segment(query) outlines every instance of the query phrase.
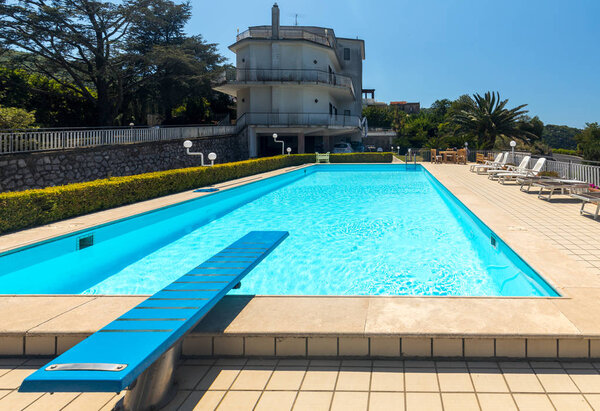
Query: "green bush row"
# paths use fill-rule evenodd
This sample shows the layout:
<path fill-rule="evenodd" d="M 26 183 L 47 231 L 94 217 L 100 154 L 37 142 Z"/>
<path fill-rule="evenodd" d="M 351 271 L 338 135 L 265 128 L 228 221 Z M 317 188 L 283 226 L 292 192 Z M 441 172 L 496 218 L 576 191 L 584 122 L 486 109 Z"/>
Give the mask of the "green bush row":
<path fill-rule="evenodd" d="M 299 154 L 295 155 L 270 157 L 215 165 L 211 167 L 195 167 L 104 179 L 81 183 L 24 191 L 0 193 L 0 234 L 45 224 L 94 212 L 192 189 L 282 168 L 315 162 L 315 154 Z M 374 163 L 391 162 L 392 157 L 391 153 L 353 153 L 348 154 L 331 155 L 330 161 L 344 163 L 351 162 Z"/>
<path fill-rule="evenodd" d="M 565 149 L 559 148 L 557 149 L 552 149 L 552 153 L 561 154 L 578 156 L 580 155 L 578 151 L 577 150 Z"/>

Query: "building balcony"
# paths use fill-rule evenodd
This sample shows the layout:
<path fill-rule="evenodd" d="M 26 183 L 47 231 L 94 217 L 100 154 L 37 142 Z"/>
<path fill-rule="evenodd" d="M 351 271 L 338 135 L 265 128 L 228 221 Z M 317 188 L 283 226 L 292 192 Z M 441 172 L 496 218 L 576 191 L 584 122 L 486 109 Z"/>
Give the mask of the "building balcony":
<path fill-rule="evenodd" d="M 335 128 L 352 129 L 350 128 L 361 129 L 361 119 L 357 116 L 331 115 L 327 113 L 275 113 L 247 112 L 238 118 L 236 124 L 239 130 L 246 126 L 269 127 L 303 128 L 308 127 Z"/>
<path fill-rule="evenodd" d="M 323 85 L 335 88 L 348 93 L 354 98 L 355 94 L 352 80 L 350 77 L 321 70 L 307 69 L 237 69 L 234 71 L 229 71 L 223 74 L 218 84 L 214 89 L 235 96 L 237 91 L 250 85 L 272 85 L 275 83 L 305 85 L 311 84 L 316 85 Z"/>
<path fill-rule="evenodd" d="M 293 40 L 303 40 L 308 41 L 336 49 L 336 39 L 333 30 L 323 28 L 315 29 L 322 33 L 318 33 L 305 29 L 293 27 L 280 27 L 279 32 L 278 39 Z M 238 42 L 248 38 L 255 39 L 273 39 L 272 26 L 259 26 L 257 27 L 253 27 L 237 35 L 236 40 Z"/>

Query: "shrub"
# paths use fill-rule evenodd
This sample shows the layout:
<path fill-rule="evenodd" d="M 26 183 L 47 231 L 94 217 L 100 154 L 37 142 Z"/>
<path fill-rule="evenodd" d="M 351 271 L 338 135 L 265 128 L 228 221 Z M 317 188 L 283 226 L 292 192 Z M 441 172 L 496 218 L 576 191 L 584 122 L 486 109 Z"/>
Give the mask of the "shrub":
<path fill-rule="evenodd" d="M 26 228 L 45 224 L 64 219 L 175 193 L 286 167 L 295 166 L 315 162 L 315 154 L 299 154 L 295 155 L 271 157 L 221 164 L 210 167 L 195 167 L 104 179 L 61 186 L 15 192 L 0 193 L 0 234 Z M 391 162 L 391 153 L 357 153 L 350 154 L 331 155 L 331 162 Z"/>
<path fill-rule="evenodd" d="M 557 148 L 559 149 L 552 149 L 552 153 L 560 154 L 571 155 L 575 156 L 579 155 L 577 150 L 573 150 L 567 149 Z"/>
<path fill-rule="evenodd" d="M 553 171 L 543 171 L 539 173 L 539 176 L 543 177 L 547 177 L 558 178 L 559 176 L 559 174 L 557 172 Z"/>

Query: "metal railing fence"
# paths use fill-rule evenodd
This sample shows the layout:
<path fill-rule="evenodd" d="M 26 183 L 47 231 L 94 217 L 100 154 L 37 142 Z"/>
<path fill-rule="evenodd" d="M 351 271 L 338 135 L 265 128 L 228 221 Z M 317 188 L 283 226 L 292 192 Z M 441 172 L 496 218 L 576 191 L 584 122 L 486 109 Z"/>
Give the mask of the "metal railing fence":
<path fill-rule="evenodd" d="M 257 82 L 271 81 L 286 82 L 310 82 L 350 88 L 354 95 L 354 89 L 351 77 L 327 71 L 314 69 L 262 69 L 254 68 L 242 69 L 225 72 L 220 81 L 229 82 L 235 81 L 240 82 L 246 82 L 250 81 Z"/>
<path fill-rule="evenodd" d="M 85 129 L 81 128 L 65 129 L 44 129 L 12 130 L 0 131 L 0 154 L 66 149 L 95 146 L 170 140 L 179 139 L 209 137 L 230 135 L 237 133 L 237 126 L 197 126 L 175 127 L 151 127 L 107 128 Z"/>

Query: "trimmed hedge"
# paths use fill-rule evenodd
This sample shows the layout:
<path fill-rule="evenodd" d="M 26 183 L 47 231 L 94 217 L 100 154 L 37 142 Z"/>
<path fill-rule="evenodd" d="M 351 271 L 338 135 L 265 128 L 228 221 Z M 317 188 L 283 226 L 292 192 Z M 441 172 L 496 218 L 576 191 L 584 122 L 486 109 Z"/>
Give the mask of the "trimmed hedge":
<path fill-rule="evenodd" d="M 0 193 L 0 234 L 45 224 L 119 206 L 193 189 L 268 171 L 315 162 L 315 154 L 298 154 L 294 155 L 270 157 L 215 165 L 211 167 L 194 167 L 105 179 L 48 188 L 13 192 Z M 392 162 L 391 153 L 353 153 L 331 155 L 330 160 L 335 163 L 347 163 L 351 162 L 374 163 Z"/>

